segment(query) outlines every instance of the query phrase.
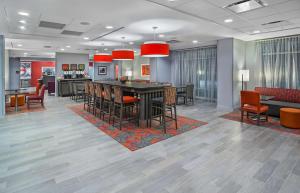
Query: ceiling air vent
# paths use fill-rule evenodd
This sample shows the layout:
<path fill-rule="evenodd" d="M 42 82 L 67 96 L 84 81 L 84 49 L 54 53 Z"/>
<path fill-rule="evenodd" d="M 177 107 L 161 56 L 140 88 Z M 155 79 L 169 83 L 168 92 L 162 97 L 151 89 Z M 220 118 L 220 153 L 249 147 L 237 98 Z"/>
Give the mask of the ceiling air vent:
<path fill-rule="evenodd" d="M 282 20 L 277 20 L 279 21 L 274 21 L 266 23 L 260 24 L 266 28 L 268 28 L 279 27 L 284 26 L 292 24 L 288 21 Z"/>
<path fill-rule="evenodd" d="M 80 32 L 74 31 L 64 30 L 64 32 L 63 30 L 61 34 L 68 35 L 76 36 L 80 36 L 84 33 L 82 32 Z"/>
<path fill-rule="evenodd" d="M 48 45 L 44 46 L 44 48 L 51 48 L 51 46 L 46 46 Z"/>
<path fill-rule="evenodd" d="M 172 40 L 168 40 L 167 43 L 169 44 L 173 44 L 180 43 L 180 41 L 175 39 L 170 39 Z"/>
<path fill-rule="evenodd" d="M 245 12 L 259 8 L 260 8 L 264 7 L 264 3 L 260 0 L 244 0 L 236 2 L 224 7 L 236 13 L 240 13 Z"/>
<path fill-rule="evenodd" d="M 45 21 L 40 21 L 39 26 L 40 27 L 55 29 L 62 29 L 67 25 L 65 24 L 58 23 Z"/>

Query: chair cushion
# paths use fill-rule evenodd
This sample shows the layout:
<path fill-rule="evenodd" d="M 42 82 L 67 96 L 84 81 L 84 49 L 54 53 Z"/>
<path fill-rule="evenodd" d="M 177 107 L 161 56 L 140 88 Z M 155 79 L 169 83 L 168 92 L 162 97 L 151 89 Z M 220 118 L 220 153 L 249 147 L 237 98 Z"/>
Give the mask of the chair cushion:
<path fill-rule="evenodd" d="M 257 107 L 252 105 L 246 105 L 248 104 L 244 105 L 244 107 L 242 107 L 242 110 L 255 113 L 260 113 L 267 112 L 269 109 L 269 107 L 265 105 L 263 105 L 260 107 L 260 111 L 259 112 Z"/>
<path fill-rule="evenodd" d="M 134 103 L 139 101 L 139 99 L 131 96 L 123 96 L 123 102 L 127 104 L 128 103 Z"/>

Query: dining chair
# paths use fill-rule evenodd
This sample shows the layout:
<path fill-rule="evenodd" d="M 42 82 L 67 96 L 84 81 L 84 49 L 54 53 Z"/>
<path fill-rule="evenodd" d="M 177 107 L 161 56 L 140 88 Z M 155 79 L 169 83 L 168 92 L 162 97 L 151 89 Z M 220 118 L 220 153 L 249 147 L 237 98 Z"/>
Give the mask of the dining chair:
<path fill-rule="evenodd" d="M 166 123 L 171 121 L 175 121 L 175 125 L 176 131 L 178 127 L 177 122 L 177 118 L 176 99 L 176 87 L 171 87 L 169 86 L 164 88 L 164 92 L 163 97 L 155 98 L 154 97 L 151 101 L 150 107 L 151 105 L 150 112 L 150 117 L 151 115 L 150 122 L 150 127 L 152 127 L 152 121 L 156 121 L 160 122 L 160 126 L 162 123 L 164 130 L 165 134 L 166 132 Z"/>
<path fill-rule="evenodd" d="M 96 117 L 98 113 L 99 115 L 99 119 L 101 116 L 101 109 L 103 97 L 103 85 L 99 83 L 97 83 L 95 89 L 95 101 L 94 105 L 95 111 L 95 115 Z"/>
<path fill-rule="evenodd" d="M 261 105 L 260 100 L 260 96 L 259 92 L 255 91 L 242 91 L 240 92 L 241 100 L 241 108 L 240 106 L 241 114 L 241 120 L 243 123 L 244 119 L 244 112 L 246 112 L 246 115 L 248 119 L 249 117 L 249 113 L 255 114 L 257 117 L 256 116 L 257 121 L 257 125 L 259 125 L 260 124 L 261 116 L 262 115 L 264 114 L 266 117 L 266 121 L 268 121 L 268 113 L 269 107 L 265 105 Z"/>
<path fill-rule="evenodd" d="M 105 115 L 108 115 L 108 122 L 109 124 L 111 119 L 112 113 L 112 108 L 113 104 L 112 91 L 111 86 L 109 85 L 104 84 L 103 87 L 103 99 L 101 103 L 101 112 L 100 112 L 102 116 L 103 121 L 105 119 Z"/>
<path fill-rule="evenodd" d="M 113 125 L 114 127 L 115 120 L 118 119 L 119 121 L 119 128 L 121 131 L 123 120 L 124 122 L 124 116 L 126 119 L 125 118 L 126 121 L 130 121 L 134 120 L 136 123 L 138 127 L 139 125 L 139 99 L 133 96 L 124 96 L 124 94 L 123 89 L 119 86 L 115 86 L 113 87 L 114 91 L 114 96 L 113 111 L 112 116 L 113 114 Z"/>
<path fill-rule="evenodd" d="M 44 86 L 43 84 L 40 90 L 39 95 L 32 96 L 28 96 L 27 99 L 27 108 L 29 109 L 31 104 L 36 103 L 41 103 L 42 107 L 44 107 L 44 96 L 46 88 L 45 84 Z"/>

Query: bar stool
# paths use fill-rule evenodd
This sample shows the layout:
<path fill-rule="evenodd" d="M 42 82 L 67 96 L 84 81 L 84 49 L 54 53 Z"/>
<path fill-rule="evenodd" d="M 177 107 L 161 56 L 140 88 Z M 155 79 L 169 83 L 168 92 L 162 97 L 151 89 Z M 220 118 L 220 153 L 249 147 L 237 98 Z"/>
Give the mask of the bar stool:
<path fill-rule="evenodd" d="M 124 112 L 125 110 L 126 121 L 129 121 L 134 120 L 136 123 L 138 127 L 139 125 L 139 99 L 132 96 L 123 96 L 123 91 L 121 87 L 119 86 L 114 86 L 114 96 L 113 115 L 113 125 L 114 127 L 115 119 L 119 119 L 119 127 L 120 131 L 122 128 L 122 124 L 124 116 Z M 135 109 L 135 113 L 134 115 L 134 111 Z"/>
<path fill-rule="evenodd" d="M 101 84 L 96 84 L 95 93 L 95 104 L 94 102 L 95 110 L 95 116 L 97 116 L 97 110 L 99 113 L 99 119 L 101 116 L 101 108 L 103 97 L 103 85 Z"/>
<path fill-rule="evenodd" d="M 89 82 L 89 89 L 88 104 L 88 112 L 91 112 L 91 108 L 93 110 L 92 112 L 94 115 L 95 111 L 94 105 L 95 101 L 95 87 L 93 83 L 94 82 Z"/>
<path fill-rule="evenodd" d="M 107 115 L 109 115 L 108 122 L 110 123 L 111 116 L 112 112 L 113 101 L 112 94 L 112 90 L 110 86 L 111 85 L 103 85 L 103 101 L 102 99 L 100 110 L 101 108 L 100 114 L 102 114 L 102 118 L 104 121 L 104 116 Z"/>
<path fill-rule="evenodd" d="M 88 103 L 90 94 L 89 91 L 89 82 L 91 81 L 86 81 L 84 85 L 84 109 L 85 111 L 85 106 L 88 105 L 89 101 Z"/>
<path fill-rule="evenodd" d="M 166 134 L 166 122 L 172 121 L 176 121 L 175 122 L 176 131 L 178 127 L 177 124 L 177 119 L 176 100 L 176 88 L 174 87 L 169 87 L 169 86 L 164 88 L 164 93 L 163 97 L 155 98 L 151 99 L 151 103 L 150 114 L 151 118 L 150 119 L 150 128 L 152 125 L 152 121 L 157 121 L 161 123 L 159 124 L 163 124 L 164 131 Z M 170 115 L 169 117 L 168 113 L 169 111 Z M 168 118 L 169 120 L 165 119 Z"/>

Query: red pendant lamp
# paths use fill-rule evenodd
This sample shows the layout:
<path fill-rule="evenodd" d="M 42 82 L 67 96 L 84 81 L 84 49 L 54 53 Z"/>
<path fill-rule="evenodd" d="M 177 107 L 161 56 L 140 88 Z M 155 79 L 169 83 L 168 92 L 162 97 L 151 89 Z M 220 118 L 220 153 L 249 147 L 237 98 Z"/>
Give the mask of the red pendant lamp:
<path fill-rule="evenodd" d="M 113 60 L 134 60 L 134 51 L 130 49 L 116 49 L 112 51 Z M 122 41 L 124 42 L 125 41 L 125 37 L 122 37 Z M 124 43 L 123 46 L 124 47 L 125 47 Z"/>
<path fill-rule="evenodd" d="M 141 45 L 141 56 L 146 57 L 168 57 L 169 55 L 169 46 L 166 42 L 160 41 L 148 41 L 150 42 L 145 42 L 145 43 Z"/>
<path fill-rule="evenodd" d="M 146 57 L 165 57 L 169 56 L 169 45 L 165 42 L 161 41 L 149 41 L 147 42 L 143 42 L 145 43 L 141 45 L 141 56 Z M 154 36 L 154 40 L 155 40 L 156 36 L 155 31 L 158 27 L 153 27 Z"/>
<path fill-rule="evenodd" d="M 117 50 L 113 50 L 112 53 L 113 60 L 134 60 L 134 51 L 129 49 L 115 49 Z"/>
<path fill-rule="evenodd" d="M 97 63 L 112 63 L 113 58 L 112 55 L 105 53 L 102 53 L 94 55 L 94 62 Z"/>

